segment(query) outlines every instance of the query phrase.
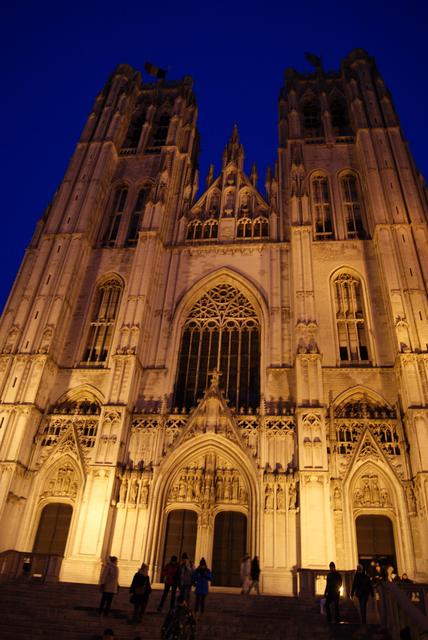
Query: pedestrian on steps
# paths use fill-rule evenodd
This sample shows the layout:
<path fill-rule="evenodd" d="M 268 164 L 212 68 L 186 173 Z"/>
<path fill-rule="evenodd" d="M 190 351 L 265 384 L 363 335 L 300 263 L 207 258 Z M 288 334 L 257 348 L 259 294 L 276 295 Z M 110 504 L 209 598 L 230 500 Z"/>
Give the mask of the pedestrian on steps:
<path fill-rule="evenodd" d="M 185 551 L 181 557 L 181 562 L 179 570 L 179 579 L 180 595 L 183 596 L 188 606 L 190 606 L 190 600 L 191 588 L 193 581 L 194 564 L 188 557 L 187 553 Z"/>
<path fill-rule="evenodd" d="M 356 573 L 353 582 L 351 592 L 351 599 L 354 595 L 358 598 L 361 620 L 362 624 L 365 625 L 366 621 L 367 605 L 369 596 L 375 597 L 370 577 L 365 572 L 363 565 L 358 564 Z"/>
<path fill-rule="evenodd" d="M 110 611 L 113 598 L 119 591 L 119 586 L 118 582 L 119 578 L 119 572 L 117 564 L 118 560 L 116 556 L 110 556 L 100 578 L 100 588 L 102 595 L 98 611 L 99 615 L 108 615 Z"/>
<path fill-rule="evenodd" d="M 340 590 L 342 586 L 342 576 L 336 569 L 335 563 L 331 562 L 329 565 L 330 570 L 327 576 L 326 587 L 325 591 L 327 620 L 331 624 L 331 606 L 333 603 L 334 609 L 334 618 L 336 623 L 340 623 L 340 611 L 339 607 L 340 599 Z"/>
<path fill-rule="evenodd" d="M 248 592 L 249 594 L 254 587 L 257 595 L 260 595 L 259 586 L 259 580 L 261 571 L 260 568 L 259 560 L 258 556 L 254 556 L 251 562 L 250 575 L 251 580 Z"/>
<path fill-rule="evenodd" d="M 209 583 L 212 579 L 212 575 L 204 558 L 201 558 L 200 562 L 193 575 L 193 582 L 195 585 L 196 602 L 195 603 L 195 614 L 198 615 L 199 611 L 203 615 L 205 608 L 205 599 L 209 590 Z"/>
<path fill-rule="evenodd" d="M 143 563 L 138 571 L 134 576 L 130 588 L 131 598 L 131 602 L 134 606 L 134 611 L 132 620 L 135 624 L 140 621 L 145 610 L 152 590 L 148 573 L 148 565 Z"/>
<path fill-rule="evenodd" d="M 249 590 L 250 586 L 251 572 L 251 558 L 248 553 L 245 553 L 242 559 L 240 567 L 241 589 L 241 594 L 247 594 Z"/>
<path fill-rule="evenodd" d="M 179 575 L 179 566 L 177 556 L 173 555 L 168 563 L 163 567 L 161 575 L 161 582 L 164 581 L 164 590 L 157 610 L 159 613 L 162 609 L 169 592 L 171 590 L 170 610 L 174 608 Z"/>

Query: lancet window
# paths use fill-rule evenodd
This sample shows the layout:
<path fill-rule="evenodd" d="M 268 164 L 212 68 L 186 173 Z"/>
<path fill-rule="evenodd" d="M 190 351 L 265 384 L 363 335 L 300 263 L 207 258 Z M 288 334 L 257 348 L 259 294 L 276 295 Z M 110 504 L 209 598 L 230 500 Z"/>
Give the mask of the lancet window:
<path fill-rule="evenodd" d="M 340 180 L 343 206 L 345 215 L 347 238 L 364 238 L 365 236 L 364 228 L 362 220 L 362 214 L 358 184 L 356 176 L 352 172 L 341 177 Z"/>
<path fill-rule="evenodd" d="M 335 98 L 330 105 L 330 109 L 332 126 L 337 136 L 345 136 L 350 134 L 351 132 L 350 124 L 347 110 L 347 106 L 345 101 L 339 98 Z"/>
<path fill-rule="evenodd" d="M 141 220 L 148 197 L 151 189 L 151 185 L 145 185 L 140 191 L 138 195 L 136 203 L 130 220 L 126 241 L 126 246 L 135 246 L 137 242 L 139 229 Z"/>
<path fill-rule="evenodd" d="M 117 190 L 114 198 L 113 205 L 109 220 L 109 224 L 104 239 L 103 244 L 106 246 L 114 246 L 116 241 L 122 217 L 125 207 L 128 191 L 126 187 L 122 187 Z"/>
<path fill-rule="evenodd" d="M 239 239 L 260 239 L 269 237 L 269 224 L 267 218 L 260 216 L 253 220 L 247 217 L 239 219 L 237 223 L 236 236 Z"/>
<path fill-rule="evenodd" d="M 190 222 L 188 226 L 187 231 L 186 240 L 210 240 L 218 238 L 218 221 L 213 219 L 209 219 L 204 222 L 197 220 Z"/>
<path fill-rule="evenodd" d="M 217 370 L 221 371 L 220 386 L 231 405 L 237 409 L 256 409 L 259 404 L 260 368 L 260 326 L 256 312 L 246 297 L 232 285 L 224 283 L 216 286 L 206 293 L 193 307 L 185 323 L 181 340 L 174 405 L 189 410 L 202 397 L 210 382 L 210 374 Z"/>
<path fill-rule="evenodd" d="M 97 291 L 96 300 L 83 359 L 83 363 L 96 365 L 106 362 L 112 341 L 114 327 L 118 312 L 121 290 L 121 284 L 115 279 L 111 279 L 100 285 Z"/>
<path fill-rule="evenodd" d="M 336 316 L 339 346 L 340 360 L 343 364 L 349 364 L 368 363 L 369 359 L 366 325 L 364 315 L 361 286 L 360 281 L 352 275 L 347 273 L 343 273 L 336 278 L 334 282 Z"/>
<path fill-rule="evenodd" d="M 136 149 L 138 146 L 143 126 L 146 120 L 146 113 L 144 109 L 138 109 L 133 115 L 123 144 L 123 148 L 132 149 Z"/>
<path fill-rule="evenodd" d="M 149 145 L 146 150 L 147 153 L 155 153 L 159 151 L 161 147 L 165 145 L 167 140 L 168 133 L 170 121 L 170 117 L 167 113 L 162 113 L 158 118 L 152 125 L 152 133 Z"/>
<path fill-rule="evenodd" d="M 319 101 L 315 98 L 305 102 L 302 107 L 303 123 L 303 132 L 306 137 L 321 137 L 324 135 L 321 117 L 321 111 Z"/>
<path fill-rule="evenodd" d="M 327 177 L 320 175 L 312 177 L 311 184 L 311 191 L 314 226 L 314 240 L 330 240 L 334 238 L 332 219 L 332 213 L 329 183 Z"/>

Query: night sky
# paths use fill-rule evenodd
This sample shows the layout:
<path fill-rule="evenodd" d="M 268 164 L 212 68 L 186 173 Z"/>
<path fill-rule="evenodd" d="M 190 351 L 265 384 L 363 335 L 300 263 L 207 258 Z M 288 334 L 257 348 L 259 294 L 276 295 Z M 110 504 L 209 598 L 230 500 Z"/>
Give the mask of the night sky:
<path fill-rule="evenodd" d="M 142 71 L 146 60 L 166 69 L 170 80 L 192 75 L 199 108 L 199 129 L 201 134 L 200 185 L 204 185 L 208 164 L 213 161 L 217 172 L 220 167 L 222 151 L 236 120 L 246 154 L 246 169 L 256 160 L 262 189 L 266 167 L 274 163 L 277 143 L 277 100 L 286 67 L 293 67 L 302 72 L 311 69 L 303 54 L 307 51 L 321 55 L 325 69 L 338 69 L 341 60 L 354 48 L 363 48 L 374 56 L 392 94 L 404 132 L 420 170 L 428 179 L 427 128 L 427 48 L 428 2 L 355 2 L 285 1 L 235 2 L 121 1 L 56 2 L 19 0 L 3 7 L 0 30 L 3 61 L 1 113 L 3 125 L 1 164 L 3 221 L 2 274 L 0 285 L 0 310 L 4 304 L 37 221 L 60 182 L 95 98 L 112 70 L 120 63 L 127 63 Z"/>

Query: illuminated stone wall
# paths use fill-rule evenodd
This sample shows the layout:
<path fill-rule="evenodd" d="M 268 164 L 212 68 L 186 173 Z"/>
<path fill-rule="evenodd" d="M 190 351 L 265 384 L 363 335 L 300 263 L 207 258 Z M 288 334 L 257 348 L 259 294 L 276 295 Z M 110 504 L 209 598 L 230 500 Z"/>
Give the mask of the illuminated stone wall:
<path fill-rule="evenodd" d="M 338 72 L 303 74 L 288 69 L 280 101 L 278 158 L 266 178 L 266 196 L 259 193 L 257 167 L 245 174 L 243 149 L 236 126 L 225 148 L 220 175 L 208 172 L 205 191 L 198 196 L 196 103 L 189 77 L 177 82 L 142 83 L 139 73 L 125 65 L 119 66 L 97 98 L 59 190 L 38 225 L 4 311 L 0 333 L 0 549 L 32 550 L 43 507 L 51 503 L 68 503 L 73 509 L 61 579 L 96 583 L 103 560 L 111 553 L 118 556 L 122 583 L 127 583 L 141 561 L 149 562 L 152 579 L 159 580 L 169 512 L 185 508 L 197 513 L 196 555 L 212 560 L 215 517 L 222 511 L 236 511 L 247 517 L 247 550 L 261 557 L 263 590 L 268 593 L 294 593 L 297 568 L 324 569 L 332 559 L 343 569 L 353 569 L 358 559 L 356 520 L 359 515 L 385 515 L 392 521 L 398 568 L 416 579 L 428 579 L 428 443 L 427 202 L 387 90 L 371 57 L 358 49 L 345 58 Z M 238 327 L 247 319 L 260 335 L 260 399 L 256 408 L 232 406 L 223 395 L 224 381 L 212 370 L 205 390 L 190 412 L 174 402 L 183 327 L 199 303 L 220 327 L 213 291 L 239 292 Z"/>

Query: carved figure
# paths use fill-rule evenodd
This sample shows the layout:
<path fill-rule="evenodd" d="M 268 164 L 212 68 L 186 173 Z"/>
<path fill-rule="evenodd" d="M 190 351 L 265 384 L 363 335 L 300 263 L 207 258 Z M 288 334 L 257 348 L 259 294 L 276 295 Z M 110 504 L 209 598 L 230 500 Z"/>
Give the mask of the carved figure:
<path fill-rule="evenodd" d="M 265 510 L 272 510 L 274 505 L 274 501 L 273 490 L 270 484 L 269 483 L 266 487 L 265 492 Z"/>
<path fill-rule="evenodd" d="M 296 509 L 297 497 L 297 491 L 296 484 L 293 480 L 290 485 L 289 490 L 289 509 L 292 510 Z"/>

